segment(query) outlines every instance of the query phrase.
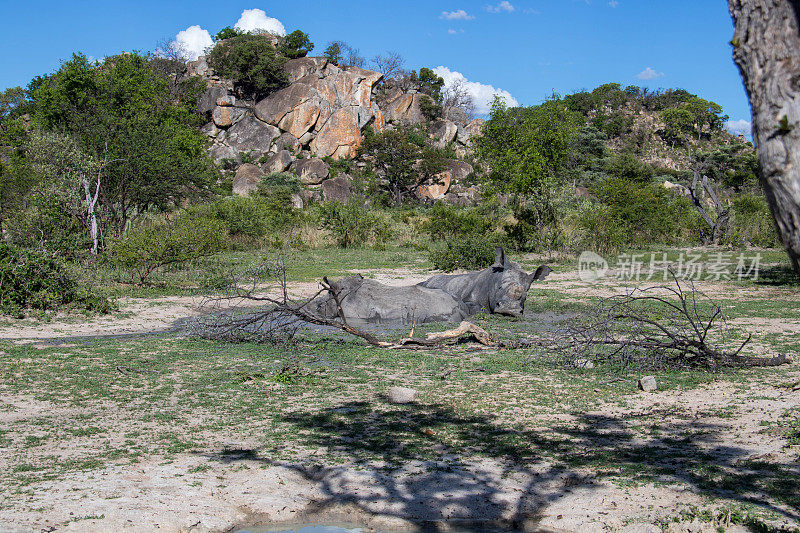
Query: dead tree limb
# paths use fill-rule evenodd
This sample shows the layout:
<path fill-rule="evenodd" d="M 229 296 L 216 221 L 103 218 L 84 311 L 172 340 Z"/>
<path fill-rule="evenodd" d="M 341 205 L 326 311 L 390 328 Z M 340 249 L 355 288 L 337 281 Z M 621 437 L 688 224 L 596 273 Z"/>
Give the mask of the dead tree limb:
<path fill-rule="evenodd" d="M 572 361 L 591 360 L 626 366 L 638 366 L 659 368 L 672 367 L 699 367 L 715 369 L 720 367 L 775 366 L 791 362 L 791 356 L 781 355 L 771 358 L 764 358 L 742 355 L 742 351 L 752 338 L 749 334 L 743 340 L 734 342 L 730 337 L 722 307 L 696 289 L 690 281 L 684 285 L 673 275 L 674 284 L 670 286 L 653 286 L 635 290 L 627 294 L 602 299 L 597 306 L 580 320 L 576 320 L 549 342 L 550 346 Z"/>

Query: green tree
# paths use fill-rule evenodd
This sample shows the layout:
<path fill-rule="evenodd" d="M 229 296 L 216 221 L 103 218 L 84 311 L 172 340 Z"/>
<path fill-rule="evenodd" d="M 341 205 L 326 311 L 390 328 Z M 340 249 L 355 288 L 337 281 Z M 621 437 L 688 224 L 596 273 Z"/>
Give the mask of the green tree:
<path fill-rule="evenodd" d="M 527 108 L 507 108 L 501 99 L 495 97 L 489 119 L 483 127 L 483 135 L 478 142 L 478 151 L 491 167 L 488 177 L 490 185 L 496 190 L 511 195 L 514 202 L 520 204 L 527 200 L 539 198 L 543 200 L 549 196 L 552 183 L 557 178 L 567 159 L 571 139 L 582 122 L 582 118 L 576 113 L 568 109 L 563 100 L 553 97 L 541 105 Z"/>
<path fill-rule="evenodd" d="M 338 65 L 343 59 L 341 47 L 338 42 L 333 42 L 324 50 L 323 56 L 328 59 L 329 62 L 335 64 L 333 65 Z"/>
<path fill-rule="evenodd" d="M 672 143 L 673 149 L 676 142 L 684 142 L 689 134 L 693 131 L 694 125 L 694 115 L 688 110 L 684 108 L 670 108 L 663 110 L 660 114 L 660 118 L 664 123 L 663 138 Z"/>
<path fill-rule="evenodd" d="M 227 39 L 233 38 L 243 34 L 244 33 L 239 30 L 229 26 L 222 29 L 214 36 L 214 40 L 218 42 Z"/>
<path fill-rule="evenodd" d="M 25 195 L 30 186 L 32 178 L 27 170 L 23 152 L 20 148 L 26 136 L 25 126 L 21 114 L 29 103 L 25 90 L 19 87 L 15 87 L 0 92 L 0 234 L 5 230 L 5 221 L 15 209 L 20 208 Z"/>
<path fill-rule="evenodd" d="M 443 95 L 442 91 L 444 86 L 444 80 L 440 77 L 432 70 L 423 66 L 416 77 L 416 83 L 420 92 L 430 96 L 437 105 L 442 105 L 443 99 Z"/>
<path fill-rule="evenodd" d="M 365 133 L 359 152 L 359 156 L 366 156 L 385 180 L 394 201 L 398 204 L 402 203 L 403 197 L 410 192 L 420 183 L 421 177 L 415 163 L 422 155 L 422 148 L 410 140 L 409 132 L 402 128 L 376 133 L 369 127 Z"/>
<path fill-rule="evenodd" d="M 694 126 L 699 140 L 705 127 L 708 126 L 709 130 L 712 131 L 721 129 L 723 124 L 729 117 L 722 114 L 722 107 L 717 103 L 697 97 L 691 97 L 682 107 L 692 114 Z"/>
<path fill-rule="evenodd" d="M 43 130 L 59 130 L 76 138 L 85 154 L 104 165 L 104 175 L 99 191 L 99 199 L 106 222 L 118 230 L 129 220 L 153 208 L 164 210 L 172 209 L 182 199 L 206 194 L 217 175 L 205 148 L 207 140 L 196 128 L 203 122 L 195 110 L 199 87 L 194 86 L 176 98 L 170 91 L 170 83 L 151 68 L 150 58 L 133 52 L 108 58 L 99 66 L 89 62 L 85 56 L 76 54 L 53 74 L 34 79 L 29 86 L 33 124 Z"/>
<path fill-rule="evenodd" d="M 141 285 L 159 268 L 167 265 L 176 264 L 212 255 L 224 249 L 227 243 L 227 234 L 223 222 L 208 218 L 188 216 L 184 214 L 175 219 L 163 218 L 148 222 L 134 228 L 121 238 L 111 242 L 112 260 L 138 278 L 137 283 Z"/>
<path fill-rule="evenodd" d="M 310 40 L 309 35 L 299 30 L 295 30 L 281 39 L 279 46 L 280 53 L 287 58 L 292 59 L 306 56 L 314 48 L 314 44 Z"/>
<path fill-rule="evenodd" d="M 507 108 L 501 99 L 495 97 L 489 119 L 483 127 L 483 135 L 478 141 L 478 153 L 486 162 L 491 169 L 487 176 L 489 189 L 509 195 L 517 223 L 507 229 L 510 237 L 519 248 L 527 247 L 531 234 L 540 235 L 545 227 L 553 225 L 556 219 L 555 204 L 556 191 L 561 188 L 568 175 L 564 170 L 567 162 L 571 139 L 583 120 L 581 116 L 568 108 L 564 101 L 554 96 L 541 105 L 527 108 Z"/>
<path fill-rule="evenodd" d="M 25 145 L 31 167 L 44 181 L 58 184 L 57 187 L 66 192 L 67 199 L 82 198 L 85 210 L 81 217 L 89 229 L 92 245 L 91 252 L 94 256 L 99 252 L 100 238 L 100 228 L 98 218 L 98 202 L 103 176 L 103 171 L 108 162 L 99 162 L 82 150 L 78 141 L 69 135 L 53 132 L 45 132 L 37 131 L 32 134 Z"/>
<path fill-rule="evenodd" d="M 0 137 L 5 137 L 8 133 L 11 127 L 11 121 L 19 116 L 20 112 L 28 102 L 25 90 L 20 87 L 13 87 L 0 92 Z"/>
<path fill-rule="evenodd" d="M 225 78 L 233 80 L 235 88 L 245 97 L 259 99 L 274 91 L 283 87 L 288 83 L 288 78 L 283 68 L 287 58 L 278 51 L 267 36 L 250 34 L 240 34 L 225 39 L 217 44 L 208 55 L 207 60 L 216 73 Z"/>

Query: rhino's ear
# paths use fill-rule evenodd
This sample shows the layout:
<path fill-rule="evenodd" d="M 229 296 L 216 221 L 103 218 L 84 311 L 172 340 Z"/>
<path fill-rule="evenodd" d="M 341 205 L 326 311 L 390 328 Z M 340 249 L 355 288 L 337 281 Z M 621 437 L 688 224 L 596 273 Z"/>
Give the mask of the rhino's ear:
<path fill-rule="evenodd" d="M 492 267 L 495 270 L 500 270 L 506 268 L 506 259 L 504 249 L 498 245 L 495 250 L 495 261 Z"/>
<path fill-rule="evenodd" d="M 542 265 L 533 273 L 529 275 L 531 282 L 544 280 L 552 271 L 550 267 L 546 265 Z"/>

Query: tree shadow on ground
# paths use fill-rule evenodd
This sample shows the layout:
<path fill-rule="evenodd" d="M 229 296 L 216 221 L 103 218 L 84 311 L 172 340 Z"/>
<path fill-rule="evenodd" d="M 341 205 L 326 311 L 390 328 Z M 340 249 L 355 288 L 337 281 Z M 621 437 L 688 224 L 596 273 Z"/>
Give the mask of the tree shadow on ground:
<path fill-rule="evenodd" d="M 758 273 L 758 278 L 752 282 L 757 285 L 776 286 L 790 286 L 788 287 L 800 286 L 800 278 L 791 266 L 786 264 L 762 267 Z"/>
<path fill-rule="evenodd" d="M 636 434 L 631 427 L 664 419 L 652 411 L 639 421 L 636 415 L 621 417 L 577 413 L 574 422 L 560 423 L 538 430 L 506 428 L 491 415 L 459 414 L 446 405 L 414 403 L 397 407 L 382 398 L 372 402 L 351 402 L 332 409 L 298 411 L 284 416 L 301 444 L 313 449 L 325 448 L 328 454 L 369 474 L 369 484 L 346 468 L 288 464 L 308 480 L 319 483 L 326 499 L 316 503 L 317 510 L 348 503 L 367 513 L 376 512 L 409 520 L 424 529 L 436 529 L 444 522 L 486 530 L 487 525 L 511 529 L 538 521 L 549 505 L 575 490 L 587 489 L 615 478 L 638 483 L 683 484 L 696 493 L 753 505 L 795 521 L 800 519 L 800 470 L 796 462 L 790 467 L 747 459 L 748 450 L 725 446 L 715 437 L 722 427 L 688 417 L 662 428 L 663 434 L 648 437 Z M 269 450 L 224 450 L 212 457 L 223 462 L 255 460 L 271 464 Z"/>

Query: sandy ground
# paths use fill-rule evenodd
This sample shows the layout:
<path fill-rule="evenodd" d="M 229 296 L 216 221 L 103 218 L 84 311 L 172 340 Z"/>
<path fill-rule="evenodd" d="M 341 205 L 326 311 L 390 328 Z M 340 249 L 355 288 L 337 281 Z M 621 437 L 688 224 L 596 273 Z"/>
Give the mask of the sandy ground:
<path fill-rule="evenodd" d="M 260 455 L 252 443 L 238 441 L 232 431 L 230 438 L 218 443 L 216 453 L 181 456 L 167 465 L 157 460 L 69 475 L 61 480 L 43 483 L 33 499 L 42 512 L 22 511 L 8 502 L 9 495 L 0 496 L 0 532 L 10 531 L 234 531 L 239 527 L 268 521 L 289 522 L 330 521 L 358 522 L 373 528 L 408 529 L 457 524 L 524 528 L 529 531 L 624 532 L 660 531 L 651 522 L 675 515 L 677 509 L 707 502 L 701 491 L 689 483 L 671 482 L 625 487 L 593 479 L 590 471 L 556 469 L 545 461 L 515 469 L 494 459 L 473 460 L 445 455 L 440 462 L 410 462 L 399 471 L 386 471 L 381 464 L 320 464 L 313 454 L 300 464 L 284 464 Z M 705 430 L 702 446 L 740 450 L 737 457 L 763 458 L 797 467 L 798 447 L 787 450 L 785 438 L 763 432 L 762 421 L 775 422 L 787 409 L 800 404 L 800 392 L 755 384 L 744 393 L 731 385 L 717 382 L 713 387 L 640 394 L 624 407 L 609 405 L 593 413 L 598 421 L 611 415 L 634 424 L 639 414 L 663 412 L 664 429 L 700 423 Z M 201 298 L 171 297 L 154 299 L 120 301 L 121 313 L 82 321 L 59 316 L 50 322 L 0 326 L 0 338 L 32 341 L 54 337 L 121 334 L 167 329 L 181 319 L 206 312 Z M 70 417 L 70 408 L 33 401 L 29 398 L 3 396 L 0 427 L 14 420 L 30 419 L 57 412 Z M 542 287 L 560 289 L 581 297 L 619 293 L 617 283 L 585 284 L 572 272 L 554 273 Z M 400 285 L 420 282 L 427 276 L 404 270 L 363 273 L 388 284 Z M 717 531 L 711 524 L 673 523 L 667 531 L 696 532 Z M 316 283 L 293 283 L 290 290 L 298 297 L 315 293 Z M 777 509 L 785 518 L 786 532 L 799 525 L 796 509 Z M 734 416 L 714 414 L 731 405 L 731 396 L 745 394 Z M 798 332 L 800 324 L 776 321 L 769 331 Z M 767 294 L 772 288 L 737 290 L 740 296 Z M 730 288 L 708 284 L 706 292 L 729 293 Z M 727 531 L 747 531 L 733 525 Z M 587 423 L 562 419 L 558 422 Z"/>
<path fill-rule="evenodd" d="M 44 483 L 33 497 L 45 512 L 0 510 L 0 531 L 137 531 L 227 531 L 267 521 L 286 522 L 357 522 L 372 528 L 411 529 L 445 523 L 472 526 L 524 527 L 528 531 L 604 532 L 609 531 L 654 531 L 652 523 L 675 515 L 677 510 L 706 502 L 702 492 L 689 482 L 622 486 L 593 479 L 592 472 L 554 467 L 545 461 L 515 468 L 496 460 L 465 460 L 455 455 L 443 455 L 441 461 L 409 462 L 401 470 L 385 471 L 380 463 L 324 465 L 312 454 L 301 464 L 285 464 L 259 454 L 252 444 L 232 437 L 218 444 L 216 452 L 182 457 L 167 464 L 156 461 L 71 475 L 65 479 Z M 684 425 L 688 419 L 705 428 L 700 448 L 738 449 L 737 461 L 730 468 L 746 459 L 769 457 L 771 461 L 792 465 L 800 449 L 785 449 L 785 440 L 763 432 L 762 421 L 775 421 L 784 410 L 800 402 L 800 391 L 771 389 L 739 392 L 730 384 L 716 383 L 713 387 L 639 394 L 624 408 L 610 405 L 585 415 L 603 418 L 616 415 L 633 425 L 642 413 L 664 412 L 664 427 Z M 0 424 L 10 417 L 36 417 L 59 407 L 19 399 L 14 410 L 0 415 Z M 709 532 L 718 530 L 710 524 L 674 523 L 668 531 Z M 737 394 L 742 401 L 733 421 L 712 414 L 728 406 Z M 785 515 L 785 532 L 798 525 L 795 509 L 776 509 Z M 594 429 L 613 433 L 625 428 L 604 426 L 600 421 Z M 732 525 L 727 531 L 748 531 Z"/>

